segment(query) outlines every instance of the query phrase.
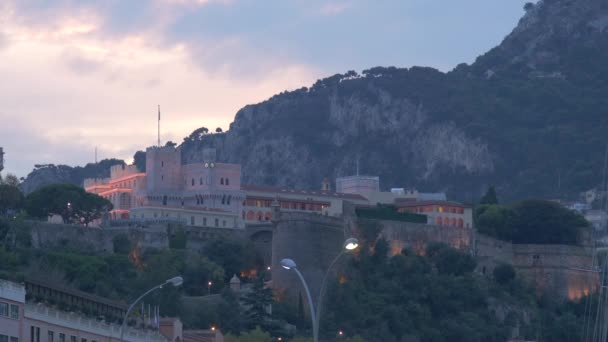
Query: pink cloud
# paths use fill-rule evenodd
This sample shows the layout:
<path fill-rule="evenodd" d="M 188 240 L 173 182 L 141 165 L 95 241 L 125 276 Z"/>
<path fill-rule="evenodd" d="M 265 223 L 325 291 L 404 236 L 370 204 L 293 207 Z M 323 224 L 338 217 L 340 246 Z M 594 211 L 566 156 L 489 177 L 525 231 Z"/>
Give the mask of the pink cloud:
<path fill-rule="evenodd" d="M 351 3 L 346 3 L 342 2 L 340 3 L 328 3 L 322 6 L 321 10 L 321 14 L 330 16 L 331 15 L 336 15 L 342 13 L 347 10 L 351 7 Z"/>

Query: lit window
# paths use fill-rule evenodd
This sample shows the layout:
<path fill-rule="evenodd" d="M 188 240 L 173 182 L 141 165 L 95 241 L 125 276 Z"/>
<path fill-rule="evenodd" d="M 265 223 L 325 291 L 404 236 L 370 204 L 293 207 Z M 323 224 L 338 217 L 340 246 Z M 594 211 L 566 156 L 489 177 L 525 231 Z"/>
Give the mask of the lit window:
<path fill-rule="evenodd" d="M 438 212 L 443 212 L 443 207 L 439 206 L 441 207 L 438 207 Z"/>

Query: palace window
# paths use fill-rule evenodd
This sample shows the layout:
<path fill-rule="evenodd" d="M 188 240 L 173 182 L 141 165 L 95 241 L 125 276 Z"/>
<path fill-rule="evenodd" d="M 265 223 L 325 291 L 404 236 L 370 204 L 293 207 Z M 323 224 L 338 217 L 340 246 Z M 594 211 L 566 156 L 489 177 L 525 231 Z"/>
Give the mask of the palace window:
<path fill-rule="evenodd" d="M 226 220 L 223 220 L 222 223 L 223 227 L 226 227 Z"/>
<path fill-rule="evenodd" d="M 193 186 L 195 185 L 195 181 L 194 178 L 192 178 L 191 183 L 192 187 Z"/>
<path fill-rule="evenodd" d="M 203 185 L 203 179 L 201 176 L 199 180 L 199 185 Z"/>
<path fill-rule="evenodd" d="M 220 183 L 222 185 L 224 185 L 224 179 L 222 176 Z"/>
<path fill-rule="evenodd" d="M 194 225 L 195 224 L 195 220 L 194 216 L 191 216 L 191 225 Z"/>
<path fill-rule="evenodd" d="M 215 218 L 215 227 L 219 227 L 219 219 L 217 218 Z"/>
<path fill-rule="evenodd" d="M 12 319 L 19 319 L 19 306 L 17 305 L 11 305 L 11 309 L 10 316 Z"/>
<path fill-rule="evenodd" d="M 229 179 L 227 178 L 226 177 L 225 184 L 226 185 L 228 186 L 229 184 Z"/>
<path fill-rule="evenodd" d="M 164 161 L 161 161 L 161 167 L 164 167 Z"/>
<path fill-rule="evenodd" d="M 206 226 L 207 224 L 207 218 L 205 217 L 203 217 L 203 226 Z"/>

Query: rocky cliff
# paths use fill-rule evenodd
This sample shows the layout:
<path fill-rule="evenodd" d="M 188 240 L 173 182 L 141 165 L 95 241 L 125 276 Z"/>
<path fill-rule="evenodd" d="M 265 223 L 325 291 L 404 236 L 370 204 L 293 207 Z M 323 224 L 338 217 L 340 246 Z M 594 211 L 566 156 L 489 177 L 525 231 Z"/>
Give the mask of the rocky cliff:
<path fill-rule="evenodd" d="M 237 113 L 229 131 L 220 134 L 192 135 L 183 140 L 184 161 L 196 161 L 204 147 L 217 147 L 219 160 L 243 164 L 243 183 L 279 185 L 300 188 L 317 188 L 324 177 L 333 178 L 354 173 L 359 158 L 361 173 L 381 176 L 381 188 L 412 187 L 429 191 L 447 191 L 450 197 L 465 201 L 475 201 L 489 184 L 494 184 L 504 200 L 527 197 L 569 197 L 601 183 L 608 124 L 608 29 L 608 2 L 597 0 L 546 0 L 526 5 L 524 17 L 500 45 L 477 59 L 473 65 L 461 64 L 451 72 L 443 73 L 431 68 L 414 67 L 409 69 L 374 67 L 359 74 L 352 71 L 320 80 L 310 87 L 279 94 L 261 103 L 244 107 Z"/>

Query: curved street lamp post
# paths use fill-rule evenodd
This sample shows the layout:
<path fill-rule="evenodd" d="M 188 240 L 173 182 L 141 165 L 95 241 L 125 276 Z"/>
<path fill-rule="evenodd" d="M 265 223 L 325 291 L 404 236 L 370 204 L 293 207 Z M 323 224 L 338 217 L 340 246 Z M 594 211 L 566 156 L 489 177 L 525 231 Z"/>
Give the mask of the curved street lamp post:
<path fill-rule="evenodd" d="M 357 238 L 349 238 L 344 242 L 343 247 L 339 254 L 334 259 L 328 268 L 323 278 L 317 301 L 316 311 L 313 304 L 311 295 L 306 282 L 300 271 L 299 271 L 295 262 L 291 259 L 281 259 L 281 266 L 288 270 L 294 270 L 298 276 L 305 290 L 309 304 L 310 311 L 313 329 L 313 341 L 318 342 L 318 337 L 322 304 L 324 294 L 328 276 L 333 267 L 344 253 L 354 250 L 359 246 Z"/>
<path fill-rule="evenodd" d="M 125 327 L 128 317 L 135 306 L 140 300 L 150 293 L 156 290 L 161 288 L 166 285 L 170 284 L 176 287 L 183 285 L 183 278 L 180 276 L 176 276 L 166 281 L 162 284 L 156 286 L 150 289 L 144 293 L 133 302 L 129 307 L 123 319 L 120 331 L 120 342 L 124 342 L 123 335 L 124 337 L 124 331 Z"/>

